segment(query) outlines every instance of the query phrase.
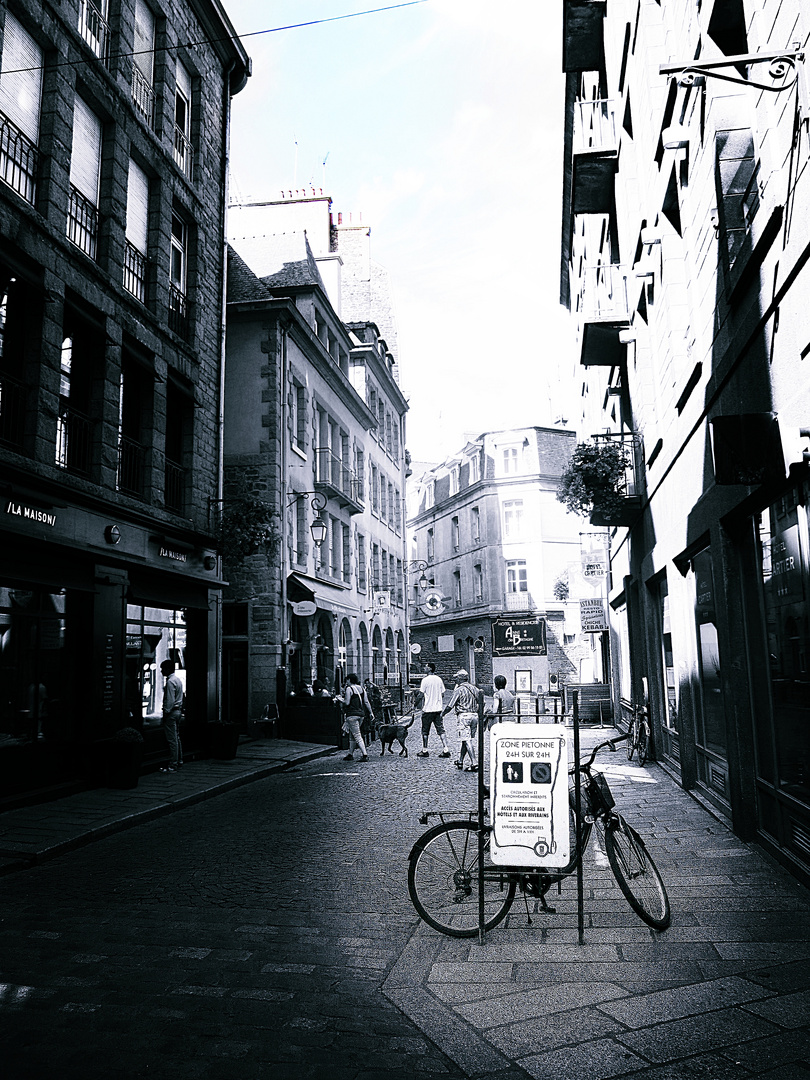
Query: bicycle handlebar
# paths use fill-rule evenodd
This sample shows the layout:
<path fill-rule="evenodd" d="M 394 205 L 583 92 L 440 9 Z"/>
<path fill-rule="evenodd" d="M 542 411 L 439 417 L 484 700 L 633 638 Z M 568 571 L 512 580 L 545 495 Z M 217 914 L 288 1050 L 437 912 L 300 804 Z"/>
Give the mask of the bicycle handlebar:
<path fill-rule="evenodd" d="M 573 775 L 575 771 L 587 771 L 594 763 L 597 753 L 602 749 L 609 746 L 614 753 L 617 744 L 628 739 L 632 736 L 629 732 L 599 744 L 595 746 L 588 760 L 584 762 L 581 759 L 578 764 L 569 770 L 569 774 Z"/>

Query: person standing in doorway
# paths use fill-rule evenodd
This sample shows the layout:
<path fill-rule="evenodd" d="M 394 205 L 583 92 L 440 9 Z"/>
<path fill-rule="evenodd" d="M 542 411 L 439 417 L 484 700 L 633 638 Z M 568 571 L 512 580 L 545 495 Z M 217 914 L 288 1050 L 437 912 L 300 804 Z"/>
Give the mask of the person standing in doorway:
<path fill-rule="evenodd" d="M 164 688 L 162 725 L 167 739 L 170 761 L 166 767 L 161 768 L 161 772 L 176 772 L 182 765 L 182 749 L 179 731 L 179 726 L 182 716 L 183 694 L 183 688 L 181 680 L 175 671 L 175 662 L 168 659 L 161 663 L 161 672 L 166 679 Z"/>
<path fill-rule="evenodd" d="M 445 688 L 442 680 L 435 672 L 435 664 L 427 663 L 428 673 L 421 681 L 419 691 L 422 697 L 422 733 L 423 749 L 417 753 L 417 757 L 429 757 L 428 745 L 431 725 L 434 726 L 442 744 L 443 750 L 438 757 L 447 758 L 451 756 L 447 743 L 442 716 L 443 697 Z"/>

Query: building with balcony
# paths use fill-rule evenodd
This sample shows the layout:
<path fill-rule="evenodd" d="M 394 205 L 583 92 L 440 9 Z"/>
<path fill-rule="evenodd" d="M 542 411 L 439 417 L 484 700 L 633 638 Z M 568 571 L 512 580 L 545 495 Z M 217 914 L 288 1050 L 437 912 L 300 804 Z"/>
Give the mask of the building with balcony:
<path fill-rule="evenodd" d="M 224 176 L 231 98 L 246 82 L 250 62 L 220 4 L 211 0 L 173 0 L 152 6 L 140 0 L 72 0 L 66 4 L 12 3 L 0 11 L 0 456 L 2 467 L 0 598 L 0 801 L 87 780 L 91 751 L 125 724 L 144 732 L 147 763 L 167 752 L 161 723 L 161 660 L 174 658 L 187 690 L 189 749 L 201 744 L 205 722 L 219 717 L 218 614 L 222 583 L 209 510 L 219 497 L 219 397 L 224 289 Z M 174 129 L 182 98 L 190 143 L 197 147 L 200 169 L 191 175 L 176 159 Z"/>
<path fill-rule="evenodd" d="M 547 695 L 552 688 L 601 678 L 605 668 L 599 640 L 581 635 L 580 610 L 581 520 L 565 510 L 556 497 L 557 486 L 575 444 L 575 433 L 561 428 L 530 427 L 483 433 L 441 464 L 414 471 L 409 487 L 409 529 L 412 537 L 408 585 L 410 643 L 419 647 L 411 664 L 414 675 L 424 672 L 426 662 L 435 662 L 438 673 L 448 681 L 457 669 L 464 667 L 479 686 L 490 684 L 496 674 L 505 675 L 509 688 L 526 696 Z"/>
<path fill-rule="evenodd" d="M 266 500 L 278 541 L 237 561 L 226 552 L 225 571 L 230 583 L 226 594 L 223 662 L 226 710 L 236 716 L 259 717 L 267 704 L 284 710 L 287 694 L 317 680 L 339 690 L 350 671 L 379 683 L 397 683 L 406 670 L 405 549 L 405 464 L 404 421 L 407 405 L 397 383 L 394 354 L 370 315 L 374 308 L 343 303 L 356 319 L 344 323 L 335 310 L 341 294 L 333 274 L 334 304 L 319 269 L 340 257 L 327 204 L 327 259 L 318 261 L 319 228 L 284 230 L 288 205 L 283 203 L 274 219 L 277 232 L 263 233 L 260 244 L 235 239 L 230 261 L 225 402 L 225 504 L 246 492 Z M 297 727 L 288 721 L 284 732 L 295 738 Z M 292 201 L 288 208 L 296 215 L 301 206 Z M 325 210 L 318 199 L 313 214 Z"/>
<path fill-rule="evenodd" d="M 807 307 L 810 198 L 807 15 L 799 0 L 673 0 L 664 4 L 565 0 L 564 41 L 566 127 L 560 297 L 574 315 L 583 410 L 576 424 L 595 440 L 616 440 L 631 451 L 608 515 L 595 516 L 611 529 L 612 649 L 617 708 L 648 699 L 653 725 L 653 745 L 660 763 L 744 837 L 761 843 L 806 881 L 810 876 L 810 659 L 810 539 L 807 516 L 810 452 Z M 611 103 L 616 145 L 597 151 L 596 102 Z"/>

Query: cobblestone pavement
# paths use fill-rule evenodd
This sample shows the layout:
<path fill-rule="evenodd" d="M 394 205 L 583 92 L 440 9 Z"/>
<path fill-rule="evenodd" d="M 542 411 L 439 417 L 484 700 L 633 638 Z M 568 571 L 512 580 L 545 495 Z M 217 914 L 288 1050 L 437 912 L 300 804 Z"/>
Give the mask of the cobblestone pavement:
<path fill-rule="evenodd" d="M 659 935 L 639 922 L 619 893 L 598 847 L 592 848 L 585 877 L 585 942 L 577 944 L 575 891 L 569 882 L 553 900 L 558 914 L 545 916 L 517 900 L 507 921 L 479 942 L 448 939 L 420 924 L 407 897 L 406 856 L 418 834 L 421 809 L 473 808 L 476 780 L 435 755 L 417 760 L 413 736 L 408 760 L 372 749 L 369 763 L 344 763 L 341 752 L 313 760 L 71 851 L 48 863 L 0 878 L 0 1074 L 4 1080 L 129 1080 L 133 1078 L 238 1080 L 370 1080 L 425 1076 L 495 1080 L 642 1077 L 646 1080 L 810 1080 L 809 893 L 754 847 L 742 844 L 655 765 L 640 769 L 619 753 L 604 761 L 619 806 L 646 837 L 670 889 L 674 925 Z M 592 732 L 584 745 L 610 732 Z"/>

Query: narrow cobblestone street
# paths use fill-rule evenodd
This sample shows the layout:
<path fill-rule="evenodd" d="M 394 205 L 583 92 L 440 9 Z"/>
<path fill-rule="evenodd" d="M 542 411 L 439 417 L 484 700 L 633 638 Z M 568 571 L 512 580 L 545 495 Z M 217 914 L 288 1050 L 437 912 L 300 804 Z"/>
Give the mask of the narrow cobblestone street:
<path fill-rule="evenodd" d="M 371 752 L 369 763 L 344 762 L 342 751 L 319 756 L 0 879 L 0 1054 L 4 1080 L 127 1080 L 137 1077 L 261 1080 L 373 1080 L 426 1075 L 494 1080 L 636 1077 L 646 1080 L 810 1080 L 810 999 L 805 972 L 810 955 L 808 892 L 754 846 L 744 845 L 654 764 L 640 768 L 621 752 L 599 756 L 620 808 L 647 839 L 669 888 L 674 922 L 663 934 L 646 928 L 625 903 L 598 847 L 591 847 L 585 871 L 585 942 L 579 945 L 574 882 L 550 898 L 557 914 L 545 915 L 518 897 L 508 919 L 479 942 L 442 937 L 418 921 L 407 895 L 406 861 L 423 809 L 469 809 L 475 803 L 475 780 L 435 754 L 418 761 L 413 737 L 408 759 Z M 227 767 L 194 761 L 174 777 L 147 776 L 133 795 L 142 800 L 178 798 L 195 775 L 223 776 Z M 35 807 L 0 821 L 3 843 L 30 830 L 37 832 Z M 247 779 L 272 742 L 246 744 L 231 769 Z M 84 805 L 120 813 L 126 792 L 89 792 Z M 79 817 L 78 804 L 67 801 L 38 812 Z M 611 734 L 588 731 L 585 746 Z"/>

